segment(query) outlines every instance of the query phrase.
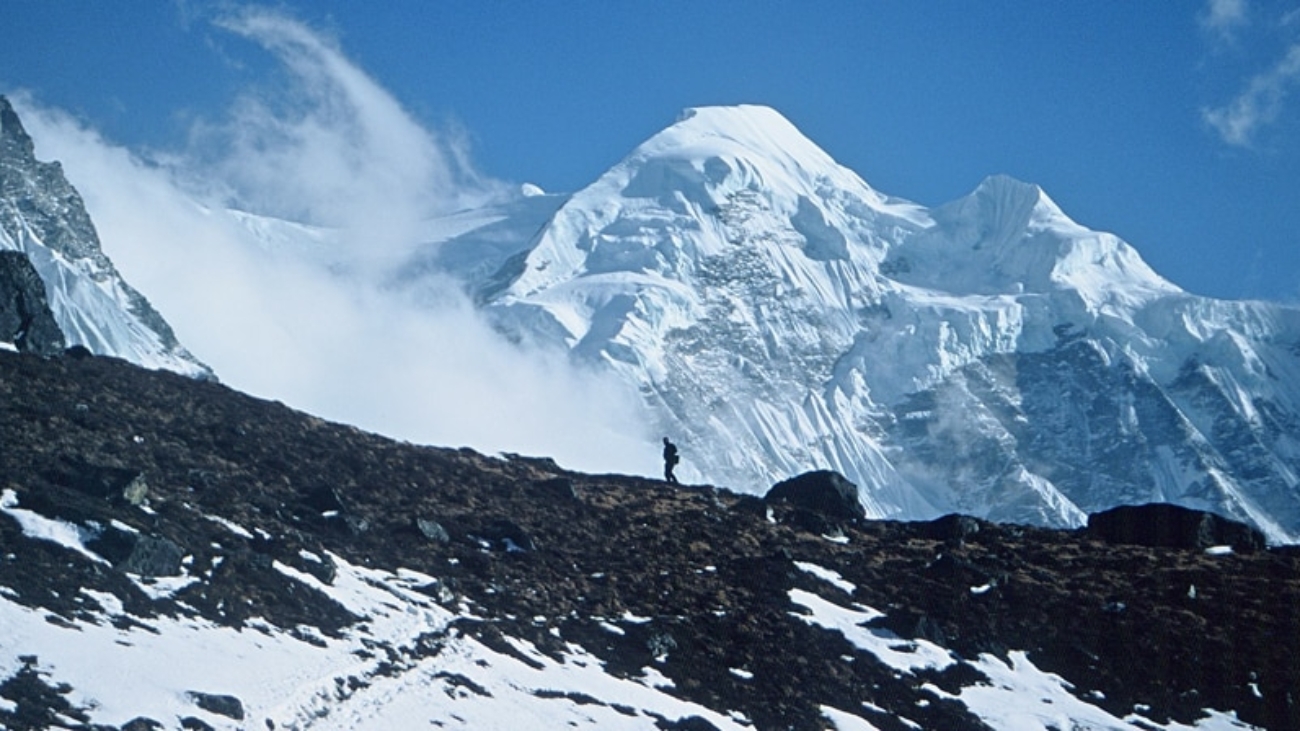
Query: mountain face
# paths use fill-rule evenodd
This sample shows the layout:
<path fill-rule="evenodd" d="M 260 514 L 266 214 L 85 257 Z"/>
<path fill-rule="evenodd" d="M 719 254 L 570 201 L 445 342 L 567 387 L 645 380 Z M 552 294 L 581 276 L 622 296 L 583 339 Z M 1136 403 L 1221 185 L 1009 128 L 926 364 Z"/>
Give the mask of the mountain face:
<path fill-rule="evenodd" d="M 813 729 L 1102 729 L 1184 731 L 1299 728 L 1300 554 L 1294 547 L 1264 549 L 1258 532 L 1171 509 L 1101 514 L 1077 531 L 1001 525 L 956 515 L 929 522 L 868 521 L 847 512 L 843 478 L 809 473 L 762 497 L 625 476 L 576 474 L 545 460 L 398 443 L 234 392 L 222 385 L 73 351 L 56 357 L 0 352 L 0 728 L 98 731 L 176 729 L 676 729 L 680 731 Z"/>
<path fill-rule="evenodd" d="M 139 292 L 126 283 L 103 252 L 95 229 L 78 192 L 68 183 L 59 164 L 36 161 L 33 143 L 7 99 L 0 95 L 0 252 L 17 252 L 28 260 L 46 288 L 42 305 L 50 311 L 66 346 L 82 346 L 95 353 L 119 356 L 148 367 L 163 368 L 188 375 L 210 377 L 211 371 L 180 346 L 169 325 Z M 2 332 L 0 338 L 16 337 L 17 332 Z M 18 306 L 15 301 L 0 304 Z M 12 261 L 7 266 L 22 266 Z"/>
<path fill-rule="evenodd" d="M 1300 310 L 1268 303 L 1216 301 L 1186 293 L 1151 270 L 1127 242 L 1072 222 L 1040 188 L 1004 177 L 989 178 L 967 197 L 933 209 L 885 196 L 833 160 L 771 108 L 691 109 L 590 186 L 562 201 L 532 238 L 477 249 L 470 230 L 427 248 L 422 264 L 446 262 L 512 337 L 566 347 L 574 357 L 612 370 L 641 390 L 654 426 L 683 445 L 685 476 L 754 493 L 785 477 L 818 467 L 838 471 L 858 485 L 869 517 L 925 518 L 958 511 L 994 520 L 1050 526 L 1079 526 L 1088 513 L 1123 503 L 1171 502 L 1236 518 L 1259 527 L 1274 542 L 1300 541 Z M 496 221 L 496 229 L 531 230 Z"/>
<path fill-rule="evenodd" d="M 1115 236 L 1078 226 L 1037 186 L 993 176 L 964 198 L 932 209 L 882 194 L 835 161 L 771 108 L 734 107 L 691 109 L 588 187 L 568 197 L 527 188 L 517 198 L 429 222 L 424 246 L 387 279 L 396 288 L 440 287 L 447 274 L 457 278 L 498 328 L 515 340 L 568 349 L 574 359 L 615 373 L 643 395 L 649 427 L 682 445 L 682 477 L 758 494 L 775 482 L 812 469 L 836 470 L 858 486 L 868 516 L 924 520 L 955 511 L 997 521 L 1061 527 L 1081 526 L 1087 514 L 1116 505 L 1168 501 L 1254 524 L 1275 543 L 1300 542 L 1300 309 L 1264 303 L 1216 301 L 1184 292 L 1151 270 L 1132 247 Z M 119 276 L 100 250 L 92 223 L 56 163 L 40 163 L 10 106 L 0 99 L 0 249 L 24 254 L 45 285 L 47 306 L 67 344 L 191 375 L 210 373 L 180 346 L 161 316 Z M 329 259 L 328 232 L 244 214 L 236 217 L 276 250 Z M 16 324 L 0 337 L 16 339 L 27 330 Z M 4 295 L 15 314 L 20 300 Z"/>

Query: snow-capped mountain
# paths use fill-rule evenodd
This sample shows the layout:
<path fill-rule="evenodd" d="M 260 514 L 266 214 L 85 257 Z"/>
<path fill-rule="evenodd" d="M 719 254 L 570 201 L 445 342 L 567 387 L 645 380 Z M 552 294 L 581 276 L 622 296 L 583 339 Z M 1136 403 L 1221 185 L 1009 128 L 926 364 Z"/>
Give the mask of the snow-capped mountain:
<path fill-rule="evenodd" d="M 7 99 L 0 95 L 0 251 L 16 251 L 24 255 L 45 285 L 45 302 L 67 346 L 80 345 L 97 354 L 117 356 L 148 367 L 162 368 L 193 376 L 211 377 L 211 371 L 181 346 L 168 324 L 143 295 L 126 283 L 102 251 L 96 230 L 77 191 L 67 182 L 59 163 L 36 161 L 33 143 Z"/>
<path fill-rule="evenodd" d="M 479 297 L 500 327 L 518 338 L 563 345 L 577 358 L 608 367 L 639 388 L 659 430 L 683 442 L 687 477 L 756 492 L 783 477 L 813 468 L 835 469 L 859 485 L 869 516 L 915 518 L 958 512 L 1007 521 L 1076 527 L 1088 512 L 1119 504 L 1168 501 L 1221 513 L 1258 525 L 1274 542 L 1300 541 L 1300 310 L 1266 303 L 1216 301 L 1186 293 L 1151 270 L 1132 247 L 1114 235 L 1089 230 L 1070 220 L 1040 188 L 1004 177 L 989 178 L 966 198 L 932 209 L 886 196 L 837 163 L 771 108 L 742 107 L 691 109 L 588 187 L 567 198 L 531 239 L 475 249 L 468 232 L 428 247 L 422 261 L 446 262 Z"/>

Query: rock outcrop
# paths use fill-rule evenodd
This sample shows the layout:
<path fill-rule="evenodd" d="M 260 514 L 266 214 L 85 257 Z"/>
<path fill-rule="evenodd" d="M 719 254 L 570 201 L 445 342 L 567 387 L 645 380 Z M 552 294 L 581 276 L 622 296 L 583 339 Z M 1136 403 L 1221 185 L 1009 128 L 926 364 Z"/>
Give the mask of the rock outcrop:
<path fill-rule="evenodd" d="M 37 160 L 34 143 L 8 99 L 0 95 L 0 252 L 12 252 L 27 259 L 45 287 L 44 298 L 61 337 L 69 345 L 83 346 L 95 354 L 118 356 L 147 367 L 161 367 L 191 376 L 212 377 L 212 371 L 181 346 L 169 324 L 141 293 L 125 281 L 103 250 L 99 236 L 79 192 L 67 181 L 60 163 Z M 39 348 L 50 349 L 48 324 L 42 319 Z M 34 301 L 27 306 L 40 310 Z M 0 340 L 10 334 L 0 331 Z"/>
<path fill-rule="evenodd" d="M 1111 543 L 1194 550 L 1203 550 L 1217 546 L 1229 546 L 1236 551 L 1247 552 L 1262 550 L 1266 547 L 1264 535 L 1249 526 L 1213 514 L 1164 503 L 1155 503 L 1135 506 L 1122 506 L 1088 516 L 1087 530 L 1089 534 Z"/>
<path fill-rule="evenodd" d="M 0 251 L 0 342 L 12 343 L 19 351 L 51 356 L 65 349 L 65 341 L 49 307 L 43 282 L 25 254 L 14 251 Z"/>

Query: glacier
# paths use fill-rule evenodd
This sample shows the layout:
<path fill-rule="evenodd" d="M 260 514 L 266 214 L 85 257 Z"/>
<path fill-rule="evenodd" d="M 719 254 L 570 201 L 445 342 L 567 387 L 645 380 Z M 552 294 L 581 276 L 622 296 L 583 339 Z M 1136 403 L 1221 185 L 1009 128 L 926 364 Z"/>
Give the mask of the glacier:
<path fill-rule="evenodd" d="M 740 106 L 689 109 L 589 186 L 562 200 L 534 201 L 520 219 L 492 218 L 495 230 L 525 231 L 552 208 L 532 237 L 484 244 L 486 226 L 432 240 L 417 255 L 422 267 L 454 273 L 511 338 L 567 348 L 574 359 L 608 369 L 638 389 L 653 427 L 683 445 L 686 477 L 756 493 L 789 476 L 813 469 L 836 469 L 858 485 L 869 518 L 923 519 L 955 511 L 1001 521 L 1079 527 L 1089 513 L 1119 504 L 1166 501 L 1216 512 L 1255 525 L 1277 544 L 1300 541 L 1300 310 L 1274 303 L 1213 300 L 1188 293 L 1154 272 L 1125 240 L 1075 223 L 1039 187 L 1002 176 L 989 177 L 966 197 L 933 209 L 883 194 L 834 160 L 771 107 Z"/>

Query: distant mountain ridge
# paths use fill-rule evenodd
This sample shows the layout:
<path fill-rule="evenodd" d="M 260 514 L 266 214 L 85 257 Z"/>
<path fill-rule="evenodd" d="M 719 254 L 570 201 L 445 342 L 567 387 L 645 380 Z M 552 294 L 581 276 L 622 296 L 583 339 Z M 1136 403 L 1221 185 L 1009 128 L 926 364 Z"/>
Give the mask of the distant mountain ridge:
<path fill-rule="evenodd" d="M 1123 503 L 1169 501 L 1245 520 L 1279 543 L 1300 541 L 1300 310 L 1270 303 L 1217 301 L 1188 294 L 1155 273 L 1126 241 L 1073 223 L 1040 188 L 1002 176 L 989 178 L 966 198 L 932 209 L 884 195 L 838 164 L 775 111 L 761 106 L 689 109 L 677 123 L 646 141 L 596 182 L 565 200 L 538 232 L 490 275 L 475 274 L 457 237 L 429 247 L 428 259 L 455 250 L 456 268 L 505 331 L 569 348 L 576 358 L 603 364 L 640 389 L 661 431 L 681 439 L 696 478 L 749 491 L 811 468 L 834 468 L 859 485 L 870 516 L 924 518 L 957 511 L 1009 522 L 1078 526 L 1086 513 Z"/>
<path fill-rule="evenodd" d="M 188 352 L 178 341 L 170 326 L 141 293 L 126 283 L 102 249 L 96 231 L 79 193 L 68 183 L 58 162 L 40 162 L 35 158 L 34 145 L 9 101 L 0 95 L 0 251 L 18 251 L 27 257 L 45 285 L 47 304 L 68 346 L 80 345 L 95 353 L 118 356 L 149 367 L 163 368 L 189 375 L 211 377 L 212 371 Z"/>
<path fill-rule="evenodd" d="M 1276 543 L 1300 542 L 1300 309 L 1267 303 L 1212 300 L 1184 292 L 1152 270 L 1126 241 L 1076 224 L 1037 186 L 996 175 L 959 200 L 932 209 L 881 193 L 835 161 L 772 108 L 745 106 L 691 109 L 586 188 L 571 195 L 546 194 L 529 185 L 514 198 L 427 222 L 424 244 L 387 279 L 398 290 L 453 275 L 497 328 L 516 341 L 567 350 L 576 361 L 610 371 L 640 393 L 654 435 L 671 435 L 683 448 L 682 478 L 752 492 L 809 469 L 835 469 L 856 484 L 869 517 L 925 520 L 954 511 L 1006 522 L 1075 528 L 1090 513 L 1125 503 L 1170 502 L 1248 522 Z M 6 103 L 0 188 L 0 247 L 25 252 L 46 284 L 50 307 L 69 344 L 192 375 L 211 373 L 178 344 L 162 317 L 111 268 L 78 197 L 56 165 L 34 161 L 31 142 Z M 234 218 L 278 252 L 319 252 L 329 233 L 243 213 Z"/>

